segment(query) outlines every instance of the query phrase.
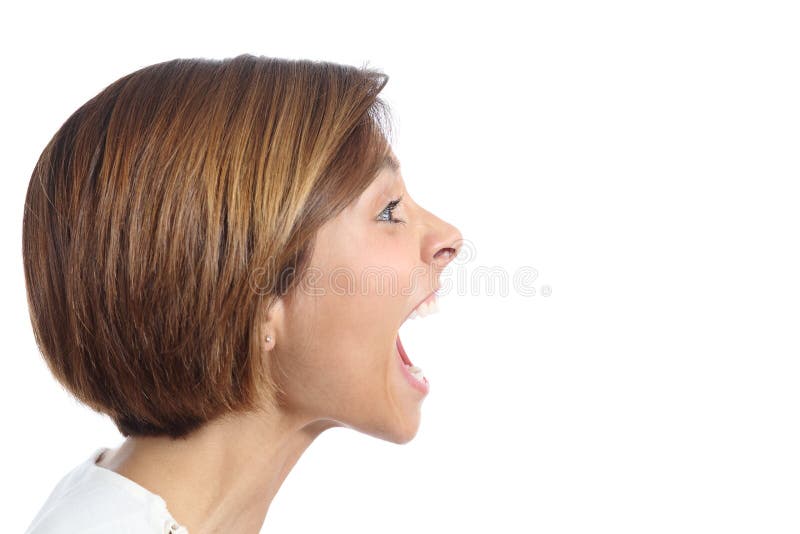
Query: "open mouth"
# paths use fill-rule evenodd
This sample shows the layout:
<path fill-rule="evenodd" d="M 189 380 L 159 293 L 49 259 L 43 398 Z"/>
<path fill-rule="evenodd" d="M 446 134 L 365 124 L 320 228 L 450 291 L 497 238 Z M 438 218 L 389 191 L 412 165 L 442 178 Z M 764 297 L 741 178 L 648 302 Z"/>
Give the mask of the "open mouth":
<path fill-rule="evenodd" d="M 423 374 L 421 368 L 413 364 L 403 346 L 398 332 L 396 343 L 397 351 L 401 360 L 404 373 L 414 386 L 426 392 L 428 388 L 428 380 Z M 411 319 L 423 318 L 434 313 L 438 312 L 438 299 L 436 293 L 433 292 L 411 311 L 405 322 Z"/>

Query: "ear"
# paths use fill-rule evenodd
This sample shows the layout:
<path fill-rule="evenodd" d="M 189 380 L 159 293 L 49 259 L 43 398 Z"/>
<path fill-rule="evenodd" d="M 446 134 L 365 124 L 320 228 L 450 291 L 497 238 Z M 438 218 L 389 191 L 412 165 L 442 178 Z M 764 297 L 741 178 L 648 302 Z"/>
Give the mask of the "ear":
<path fill-rule="evenodd" d="M 284 297 L 279 297 L 273 301 L 267 310 L 260 326 L 259 333 L 260 331 L 259 344 L 264 352 L 273 350 L 285 331 L 284 328 L 286 313 L 286 302 Z"/>

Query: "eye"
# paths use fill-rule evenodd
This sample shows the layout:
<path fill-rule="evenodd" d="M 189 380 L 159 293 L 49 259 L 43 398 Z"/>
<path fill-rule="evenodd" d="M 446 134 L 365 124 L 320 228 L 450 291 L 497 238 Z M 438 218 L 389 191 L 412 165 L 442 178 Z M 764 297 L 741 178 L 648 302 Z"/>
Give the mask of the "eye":
<path fill-rule="evenodd" d="M 377 220 L 382 222 L 397 223 L 406 223 L 403 220 L 392 217 L 393 211 L 400 202 L 403 197 L 401 194 L 401 198 L 390 201 L 377 218 Z"/>

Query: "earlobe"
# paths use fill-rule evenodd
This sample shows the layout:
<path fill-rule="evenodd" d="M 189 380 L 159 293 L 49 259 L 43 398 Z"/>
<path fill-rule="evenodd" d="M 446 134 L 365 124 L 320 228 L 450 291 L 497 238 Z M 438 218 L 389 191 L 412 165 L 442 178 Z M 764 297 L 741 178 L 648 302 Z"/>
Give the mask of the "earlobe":
<path fill-rule="evenodd" d="M 263 345 L 265 351 L 271 351 L 275 346 L 277 334 L 276 333 L 281 327 L 284 316 L 284 302 L 282 298 L 276 298 L 266 312 L 266 316 L 261 328 L 261 338 Z"/>

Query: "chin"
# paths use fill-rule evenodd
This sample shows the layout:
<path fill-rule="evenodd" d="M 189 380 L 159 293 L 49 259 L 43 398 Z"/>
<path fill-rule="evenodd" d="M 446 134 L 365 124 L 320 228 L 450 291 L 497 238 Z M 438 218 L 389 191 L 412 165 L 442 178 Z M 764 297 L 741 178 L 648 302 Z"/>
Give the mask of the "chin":
<path fill-rule="evenodd" d="M 401 445 L 406 444 L 413 440 L 417 433 L 418 428 L 415 428 L 413 431 L 398 435 L 395 439 L 389 440 L 393 443 Z"/>
<path fill-rule="evenodd" d="M 401 414 L 393 422 L 389 423 L 386 427 L 376 431 L 366 432 L 368 434 L 388 442 L 401 445 L 409 442 L 414 439 L 418 432 L 420 424 L 420 416 L 418 411 L 415 415 L 407 414 Z"/>

